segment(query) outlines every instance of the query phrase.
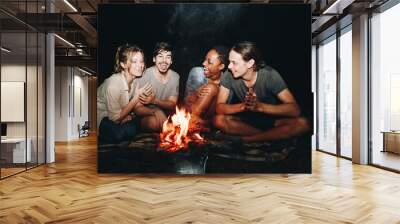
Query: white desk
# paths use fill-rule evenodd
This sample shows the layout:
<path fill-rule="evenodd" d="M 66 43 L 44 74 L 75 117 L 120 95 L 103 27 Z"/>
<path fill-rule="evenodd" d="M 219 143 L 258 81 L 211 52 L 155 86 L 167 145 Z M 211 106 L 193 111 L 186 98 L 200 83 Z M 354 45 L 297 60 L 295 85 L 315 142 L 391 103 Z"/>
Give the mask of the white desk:
<path fill-rule="evenodd" d="M 1 153 L 3 158 L 5 158 L 7 162 L 18 163 L 32 162 L 31 161 L 31 145 L 32 143 L 30 138 L 27 138 L 27 142 L 26 153 L 25 152 L 25 138 L 7 138 L 5 139 L 1 139 L 1 148 L 2 152 Z M 11 159 L 11 153 L 12 155 L 12 162 Z M 10 157 L 8 158 L 5 157 Z"/>

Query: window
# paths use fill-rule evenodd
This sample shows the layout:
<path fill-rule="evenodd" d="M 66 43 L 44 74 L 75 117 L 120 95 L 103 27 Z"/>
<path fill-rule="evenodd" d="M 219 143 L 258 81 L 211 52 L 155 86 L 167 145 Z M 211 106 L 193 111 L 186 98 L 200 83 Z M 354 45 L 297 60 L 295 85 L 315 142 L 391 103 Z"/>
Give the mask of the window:
<path fill-rule="evenodd" d="M 399 99 L 400 93 L 400 65 L 399 61 L 400 55 L 400 30 L 398 24 L 400 20 L 400 3 L 379 14 L 374 14 L 371 20 L 371 87 L 371 97 L 370 102 L 371 106 L 370 117 L 372 123 L 371 125 L 372 155 L 372 163 L 378 165 L 393 169 L 400 170 L 400 155 L 386 150 L 384 143 L 384 132 L 400 131 L 400 103 Z M 400 148 L 400 142 L 398 142 L 396 148 Z"/>
<path fill-rule="evenodd" d="M 352 158 L 352 34 L 351 25 L 342 31 L 340 38 L 340 155 L 345 157 Z"/>
<path fill-rule="evenodd" d="M 336 135 L 336 98 L 336 76 L 337 78 L 336 69 L 336 36 L 334 35 L 325 42 L 319 45 L 318 52 L 318 99 L 318 149 L 332 153 L 336 153 Z"/>

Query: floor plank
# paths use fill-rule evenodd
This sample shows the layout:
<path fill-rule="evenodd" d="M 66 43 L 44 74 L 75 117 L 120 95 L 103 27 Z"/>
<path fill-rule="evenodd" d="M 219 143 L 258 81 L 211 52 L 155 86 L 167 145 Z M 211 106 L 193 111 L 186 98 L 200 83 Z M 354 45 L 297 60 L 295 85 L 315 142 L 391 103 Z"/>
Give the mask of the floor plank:
<path fill-rule="evenodd" d="M 42 166 L 0 181 L 0 223 L 400 223 L 400 175 L 369 166 L 354 165 L 350 161 L 338 158 L 319 152 L 313 152 L 313 174 L 235 175 L 182 176 L 124 174 L 98 174 L 96 164 L 96 140 L 93 136 L 68 143 L 56 143 L 56 163 Z"/>

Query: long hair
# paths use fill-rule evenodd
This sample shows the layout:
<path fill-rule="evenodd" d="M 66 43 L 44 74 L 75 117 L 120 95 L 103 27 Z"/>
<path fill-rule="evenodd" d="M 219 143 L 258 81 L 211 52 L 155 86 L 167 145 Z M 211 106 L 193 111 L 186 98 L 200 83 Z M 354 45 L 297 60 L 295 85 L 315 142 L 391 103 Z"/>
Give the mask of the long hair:
<path fill-rule="evenodd" d="M 119 73 L 123 71 L 125 69 L 121 66 L 121 62 L 125 64 L 126 63 L 127 63 L 129 56 L 134 53 L 140 52 L 143 56 L 144 59 L 144 53 L 142 49 L 135 45 L 125 44 L 120 46 L 119 46 L 116 53 L 115 58 L 114 72 Z"/>
<path fill-rule="evenodd" d="M 241 54 L 242 57 L 246 62 L 252 59 L 255 61 L 253 68 L 257 71 L 266 66 L 266 65 L 262 58 L 261 54 L 258 49 L 255 43 L 247 41 L 245 41 L 243 42 L 237 43 L 237 44 L 233 46 L 231 50 L 233 50 L 238 53 Z"/>

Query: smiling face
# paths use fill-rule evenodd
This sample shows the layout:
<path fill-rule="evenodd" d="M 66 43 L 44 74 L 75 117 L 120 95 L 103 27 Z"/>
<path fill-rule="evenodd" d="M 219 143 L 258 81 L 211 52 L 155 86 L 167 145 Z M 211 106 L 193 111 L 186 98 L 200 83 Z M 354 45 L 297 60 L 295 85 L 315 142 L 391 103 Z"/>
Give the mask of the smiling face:
<path fill-rule="evenodd" d="M 214 79 L 219 78 L 222 70 L 224 69 L 225 65 L 223 64 L 222 63 L 219 58 L 219 55 L 215 49 L 211 49 L 207 54 L 203 63 L 204 73 L 207 78 Z"/>
<path fill-rule="evenodd" d="M 255 60 L 245 61 L 242 56 L 242 55 L 237 52 L 233 50 L 231 50 L 229 54 L 229 62 L 230 62 L 228 67 L 231 71 L 234 77 L 237 78 L 243 77 L 246 74 L 252 69 L 253 69 L 254 61 Z"/>
<path fill-rule="evenodd" d="M 172 63 L 172 52 L 170 51 L 165 51 L 161 50 L 154 58 L 153 56 L 153 62 L 154 62 L 156 67 L 160 74 L 166 74 Z"/>
<path fill-rule="evenodd" d="M 127 61 L 125 62 L 127 63 L 123 63 L 120 65 L 124 68 L 125 72 L 132 76 L 137 77 L 138 77 L 142 76 L 145 66 L 143 54 L 140 52 L 132 52 L 129 56 Z"/>

